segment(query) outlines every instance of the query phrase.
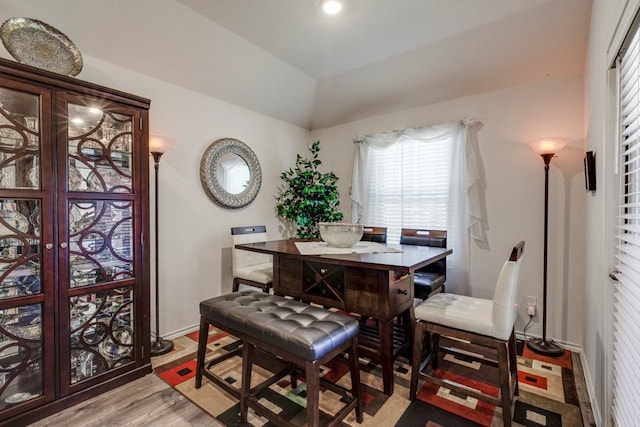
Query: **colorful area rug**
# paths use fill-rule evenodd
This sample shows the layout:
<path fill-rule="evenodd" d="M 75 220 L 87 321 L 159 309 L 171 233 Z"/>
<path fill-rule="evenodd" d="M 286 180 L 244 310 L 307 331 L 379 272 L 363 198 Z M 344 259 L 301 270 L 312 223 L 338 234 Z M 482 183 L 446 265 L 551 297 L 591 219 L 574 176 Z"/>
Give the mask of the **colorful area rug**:
<path fill-rule="evenodd" d="M 416 402 L 409 401 L 411 367 L 407 359 L 399 358 L 395 364 L 395 387 L 392 397 L 382 394 L 382 382 L 380 368 L 366 359 L 361 359 L 361 379 L 363 386 L 364 424 L 357 424 L 353 411 L 344 421 L 343 425 L 383 426 L 474 427 L 502 426 L 501 411 L 492 405 L 456 395 L 445 388 L 422 383 Z M 514 424 L 524 426 L 575 427 L 584 425 L 575 380 L 582 381 L 582 372 L 574 371 L 574 365 L 580 361 L 567 350 L 558 359 L 535 355 L 518 341 L 519 394 L 514 409 Z M 238 401 L 215 386 L 204 377 L 201 389 L 195 389 L 195 373 L 197 342 L 197 331 L 173 341 L 176 348 L 168 354 L 153 359 L 155 374 L 213 416 L 226 426 L 240 426 Z M 261 402 L 298 425 L 304 425 L 306 399 L 304 382 L 299 382 L 297 388 L 292 388 L 288 380 L 284 379 L 264 391 Z M 447 355 L 442 362 L 449 372 L 441 376 L 451 376 L 468 385 L 497 394 L 498 390 L 495 384 L 497 375 L 494 368 Z M 234 337 L 211 327 L 209 334 L 207 360 L 235 349 L 240 344 Z M 239 387 L 241 375 L 241 359 L 234 357 L 214 367 L 214 371 L 235 386 Z M 349 387 L 348 361 L 338 360 L 323 369 L 322 376 Z M 320 399 L 321 412 L 332 414 L 342 405 L 337 394 L 325 390 Z M 272 425 L 249 410 L 248 426 Z M 253 379 L 257 382 L 269 372 L 255 366 Z M 472 382 L 455 377 L 459 374 L 469 374 L 470 369 L 477 380 Z"/>

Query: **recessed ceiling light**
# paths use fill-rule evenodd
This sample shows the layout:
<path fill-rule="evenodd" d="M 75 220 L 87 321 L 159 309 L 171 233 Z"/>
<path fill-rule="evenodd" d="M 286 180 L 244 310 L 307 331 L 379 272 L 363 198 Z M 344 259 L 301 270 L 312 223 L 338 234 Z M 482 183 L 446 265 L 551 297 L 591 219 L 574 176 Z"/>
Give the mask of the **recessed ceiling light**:
<path fill-rule="evenodd" d="M 342 2 L 338 0 L 321 0 L 320 3 L 322 9 L 325 13 L 330 14 L 335 14 L 339 13 L 342 9 Z"/>

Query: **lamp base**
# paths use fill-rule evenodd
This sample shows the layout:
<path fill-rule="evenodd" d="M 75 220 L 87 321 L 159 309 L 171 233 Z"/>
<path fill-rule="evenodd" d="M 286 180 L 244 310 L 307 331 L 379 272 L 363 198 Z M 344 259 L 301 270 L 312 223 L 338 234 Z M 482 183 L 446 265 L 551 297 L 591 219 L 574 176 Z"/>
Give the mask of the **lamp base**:
<path fill-rule="evenodd" d="M 163 355 L 169 352 L 173 349 L 174 345 L 173 341 L 169 340 L 165 340 L 159 337 L 152 344 L 150 353 L 152 357 Z"/>
<path fill-rule="evenodd" d="M 536 339 L 532 339 L 526 342 L 528 348 L 537 353 L 549 356 L 558 356 L 562 355 L 564 351 L 561 347 L 550 340 Z"/>

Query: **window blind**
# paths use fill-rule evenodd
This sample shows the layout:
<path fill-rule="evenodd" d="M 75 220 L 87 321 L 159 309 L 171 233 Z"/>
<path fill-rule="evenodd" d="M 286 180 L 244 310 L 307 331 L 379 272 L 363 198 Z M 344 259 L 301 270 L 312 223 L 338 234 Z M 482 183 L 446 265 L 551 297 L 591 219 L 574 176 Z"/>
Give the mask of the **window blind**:
<path fill-rule="evenodd" d="M 638 30 L 634 28 L 629 45 L 621 55 L 619 67 L 620 135 L 619 146 L 619 177 L 620 201 L 617 216 L 615 258 L 618 280 L 615 285 L 614 298 L 612 405 L 612 415 L 615 426 L 635 426 L 640 418 L 640 407 L 637 403 L 637 398 L 640 391 L 640 358 L 637 357 L 640 346 L 640 333 L 638 327 L 640 323 L 640 39 Z"/>
<path fill-rule="evenodd" d="M 390 244 L 399 242 L 401 228 L 416 228 L 447 229 L 447 216 L 449 205 L 450 150 L 451 144 L 450 138 L 437 141 L 427 142 L 406 139 L 384 150 L 372 150 L 367 167 L 371 169 L 369 192 L 367 196 L 369 201 L 363 213 L 363 223 L 369 226 L 387 226 L 387 240 Z"/>

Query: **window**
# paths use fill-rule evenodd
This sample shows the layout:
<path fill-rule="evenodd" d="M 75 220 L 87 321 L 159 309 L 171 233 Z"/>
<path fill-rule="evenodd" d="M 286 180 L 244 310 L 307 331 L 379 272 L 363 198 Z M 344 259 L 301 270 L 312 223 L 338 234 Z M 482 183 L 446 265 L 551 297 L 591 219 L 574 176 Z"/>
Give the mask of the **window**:
<path fill-rule="evenodd" d="M 442 229 L 447 231 L 447 245 L 454 253 L 447 258 L 448 283 L 453 284 L 452 291 L 468 289 L 469 255 L 469 243 L 471 238 L 481 245 L 486 245 L 486 216 L 483 210 L 483 193 L 482 178 L 479 172 L 482 168 L 474 129 L 479 122 L 471 118 L 463 121 L 450 122 L 421 128 L 411 128 L 358 137 L 354 140 L 356 147 L 351 189 L 352 209 L 352 220 L 366 225 L 387 227 L 389 244 L 399 242 L 401 228 L 419 228 Z"/>
<path fill-rule="evenodd" d="M 431 142 L 425 142 L 411 139 L 407 139 L 388 148 L 372 150 L 367 165 L 370 170 L 370 183 L 367 196 L 369 202 L 363 209 L 363 224 L 376 226 L 386 226 L 388 230 L 388 242 L 395 243 L 399 241 L 401 228 L 414 228 L 447 229 L 447 213 L 449 208 L 450 156 L 451 137 Z"/>
<path fill-rule="evenodd" d="M 612 414 L 615 424 L 620 426 L 635 425 L 640 417 L 640 409 L 636 402 L 640 381 L 640 362 L 637 355 L 640 338 L 637 327 L 640 322 L 640 67 L 640 41 L 638 29 L 634 29 L 628 45 L 622 52 L 619 59 L 619 90 L 620 112 L 619 169 L 620 187 L 615 250 L 617 278 L 614 295 L 614 305 L 612 383 Z"/>

